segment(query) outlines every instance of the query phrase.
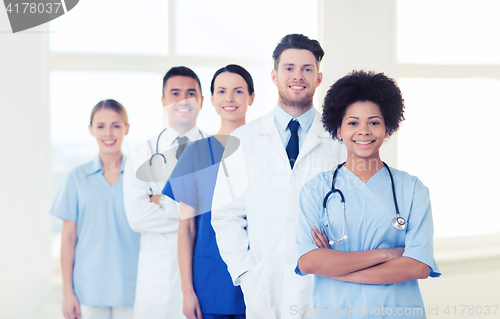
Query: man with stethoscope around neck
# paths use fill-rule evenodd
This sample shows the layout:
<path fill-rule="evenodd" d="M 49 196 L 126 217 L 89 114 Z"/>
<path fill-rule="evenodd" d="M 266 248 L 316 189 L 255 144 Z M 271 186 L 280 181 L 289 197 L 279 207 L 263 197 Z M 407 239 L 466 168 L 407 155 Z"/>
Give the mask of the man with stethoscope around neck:
<path fill-rule="evenodd" d="M 183 319 L 181 285 L 177 257 L 177 235 L 179 219 L 178 204 L 160 193 L 165 183 L 176 164 L 177 160 L 187 144 L 207 136 L 196 125 L 197 116 L 202 107 L 203 100 L 200 82 L 197 76 L 190 68 L 180 66 L 169 69 L 163 80 L 163 89 L 162 104 L 168 115 L 168 125 L 163 131 L 147 141 L 142 149 L 146 160 L 142 163 L 132 163 L 131 159 L 127 163 L 124 174 L 124 196 L 127 218 L 132 229 L 141 233 L 141 243 L 139 259 L 136 296 L 134 310 L 134 319 L 164 318 Z"/>

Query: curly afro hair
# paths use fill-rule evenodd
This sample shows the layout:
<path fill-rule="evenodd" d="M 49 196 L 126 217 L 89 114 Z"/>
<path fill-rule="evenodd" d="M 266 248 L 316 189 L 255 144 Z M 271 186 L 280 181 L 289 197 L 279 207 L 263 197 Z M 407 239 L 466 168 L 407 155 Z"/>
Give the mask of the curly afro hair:
<path fill-rule="evenodd" d="M 382 73 L 376 73 L 372 71 L 367 72 L 362 71 L 353 71 L 335 82 L 328 91 L 325 97 L 323 104 L 322 122 L 324 127 L 331 135 L 333 139 L 338 139 L 337 130 L 341 126 L 347 107 L 354 103 L 368 101 L 378 105 L 383 116 L 385 125 L 389 132 L 389 136 L 399 129 L 400 124 L 404 119 L 404 110 L 405 106 L 400 89 L 394 79 L 388 77 Z"/>

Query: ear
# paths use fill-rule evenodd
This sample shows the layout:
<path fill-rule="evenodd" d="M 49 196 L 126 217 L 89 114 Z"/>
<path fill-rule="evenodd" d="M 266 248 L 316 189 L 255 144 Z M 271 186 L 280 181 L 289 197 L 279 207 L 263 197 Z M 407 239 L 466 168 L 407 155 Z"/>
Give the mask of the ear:
<path fill-rule="evenodd" d="M 126 126 L 125 135 L 124 133 L 125 136 L 128 135 L 130 126 L 130 124 L 127 124 Z"/>
<path fill-rule="evenodd" d="M 204 98 L 205 97 L 201 96 L 199 106 L 199 110 L 201 110 L 203 105 Z"/>
<path fill-rule="evenodd" d="M 163 106 L 166 106 L 167 105 L 166 100 L 164 96 L 161 97 L 161 102 Z"/>
<path fill-rule="evenodd" d="M 271 72 L 272 80 L 275 85 L 278 86 L 277 72 L 274 68 Z"/>
<path fill-rule="evenodd" d="M 340 141 L 341 140 L 342 140 L 341 130 L 339 126 L 337 129 L 337 135 Z"/>
<path fill-rule="evenodd" d="M 253 104 L 255 96 L 255 93 L 252 93 L 251 97 L 250 95 L 250 100 L 248 105 L 251 106 Z"/>
<path fill-rule="evenodd" d="M 89 124 L 88 128 L 91 135 L 94 136 L 92 128 L 92 125 Z"/>
<path fill-rule="evenodd" d="M 385 136 L 385 138 L 388 138 L 389 136 L 389 129 L 390 128 L 386 127 Z"/>
<path fill-rule="evenodd" d="M 323 76 L 323 75 L 320 71 L 318 74 L 316 86 L 317 87 L 321 84 Z"/>

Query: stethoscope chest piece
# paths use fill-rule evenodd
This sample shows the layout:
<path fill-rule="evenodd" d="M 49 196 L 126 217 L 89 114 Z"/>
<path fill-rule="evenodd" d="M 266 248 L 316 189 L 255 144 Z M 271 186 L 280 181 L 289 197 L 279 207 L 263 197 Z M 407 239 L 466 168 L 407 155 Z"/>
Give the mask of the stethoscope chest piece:
<path fill-rule="evenodd" d="M 394 218 L 393 217 L 392 223 L 393 227 L 398 230 L 404 230 L 406 226 L 406 222 L 404 218 L 399 216 Z"/>

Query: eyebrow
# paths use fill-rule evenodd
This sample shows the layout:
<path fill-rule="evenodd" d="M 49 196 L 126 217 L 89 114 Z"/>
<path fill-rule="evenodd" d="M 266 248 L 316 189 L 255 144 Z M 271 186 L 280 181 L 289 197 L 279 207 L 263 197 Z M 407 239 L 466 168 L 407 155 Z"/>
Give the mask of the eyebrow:
<path fill-rule="evenodd" d="M 168 92 L 181 91 L 181 89 L 177 88 L 173 88 Z M 191 92 L 193 92 L 191 91 L 197 92 L 197 89 L 195 88 L 191 88 L 186 91 Z"/>
<path fill-rule="evenodd" d="M 233 88 L 233 90 L 240 89 L 244 88 L 242 86 L 238 86 L 238 87 Z M 224 87 L 220 86 L 218 87 L 216 88 L 218 89 L 227 89 Z"/>
<path fill-rule="evenodd" d="M 382 119 L 381 117 L 377 116 L 372 116 L 367 119 L 370 119 L 377 118 Z M 351 117 L 346 118 L 348 119 L 351 118 L 359 120 L 359 117 L 349 116 Z"/>
<path fill-rule="evenodd" d="M 96 122 L 97 125 L 103 125 L 107 123 L 104 122 Z M 116 124 L 116 123 L 120 124 L 122 122 L 120 121 L 115 121 L 110 124 Z"/>
<path fill-rule="evenodd" d="M 316 65 L 314 64 L 306 64 L 302 65 L 302 67 L 316 67 Z M 297 64 L 291 63 L 284 63 L 283 66 L 294 66 Z"/>

